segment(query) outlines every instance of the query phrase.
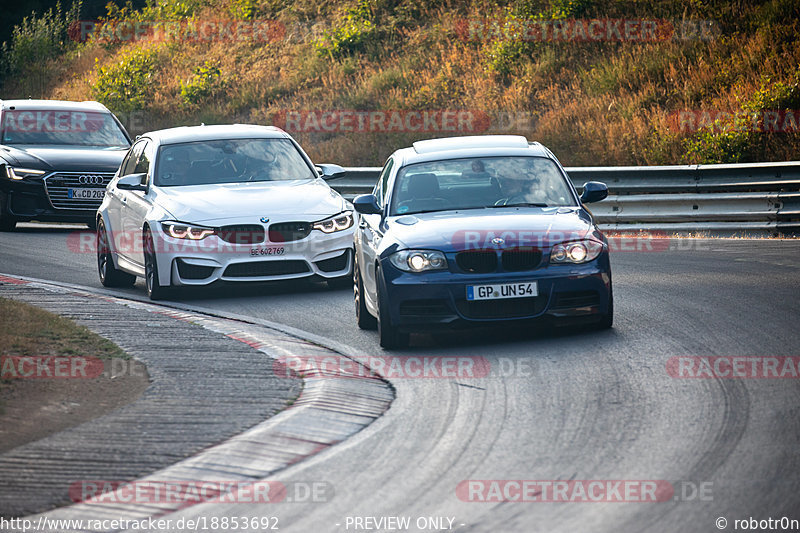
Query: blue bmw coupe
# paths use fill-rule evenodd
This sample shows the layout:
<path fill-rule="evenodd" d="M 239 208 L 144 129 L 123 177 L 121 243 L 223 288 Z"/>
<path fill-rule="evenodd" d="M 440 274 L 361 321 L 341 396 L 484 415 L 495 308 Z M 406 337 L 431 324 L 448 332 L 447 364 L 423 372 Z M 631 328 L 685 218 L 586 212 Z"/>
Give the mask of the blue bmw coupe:
<path fill-rule="evenodd" d="M 358 327 L 379 330 L 381 347 L 390 348 L 406 346 L 411 331 L 504 321 L 539 319 L 570 323 L 578 321 L 609 329 L 613 322 L 613 292 L 607 240 L 583 204 L 603 200 L 608 194 L 607 186 L 598 182 L 586 182 L 580 197 L 556 157 L 545 147 L 520 136 L 478 136 L 424 140 L 397 151 L 388 158 L 372 194 L 358 196 L 353 203 L 360 216 L 355 238 L 354 296 Z"/>

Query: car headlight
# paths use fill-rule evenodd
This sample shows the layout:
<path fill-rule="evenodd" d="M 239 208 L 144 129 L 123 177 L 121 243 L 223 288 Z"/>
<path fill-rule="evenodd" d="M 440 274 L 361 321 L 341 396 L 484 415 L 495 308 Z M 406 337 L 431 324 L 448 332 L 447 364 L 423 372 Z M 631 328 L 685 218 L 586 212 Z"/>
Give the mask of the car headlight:
<path fill-rule="evenodd" d="M 190 225 L 177 222 L 162 222 L 162 227 L 165 233 L 171 237 L 180 239 L 201 240 L 216 233 L 215 229 L 201 226 Z"/>
<path fill-rule="evenodd" d="M 442 252 L 433 250 L 403 250 L 393 254 L 388 258 L 392 264 L 399 269 L 408 272 L 420 272 L 430 270 L 437 270 L 446 269 L 448 265 L 445 256 Z"/>
<path fill-rule="evenodd" d="M 352 211 L 345 211 L 334 216 L 312 224 L 312 229 L 320 230 L 324 233 L 329 234 L 345 230 L 353 226 L 354 220 Z"/>
<path fill-rule="evenodd" d="M 16 180 L 21 180 L 25 178 L 42 176 L 47 171 L 42 170 L 22 168 L 7 166 L 6 165 L 5 170 L 6 177 Z"/>
<path fill-rule="evenodd" d="M 591 261 L 598 257 L 604 248 L 604 243 L 589 239 L 584 240 L 557 244 L 552 249 L 550 256 L 551 263 L 583 263 Z"/>

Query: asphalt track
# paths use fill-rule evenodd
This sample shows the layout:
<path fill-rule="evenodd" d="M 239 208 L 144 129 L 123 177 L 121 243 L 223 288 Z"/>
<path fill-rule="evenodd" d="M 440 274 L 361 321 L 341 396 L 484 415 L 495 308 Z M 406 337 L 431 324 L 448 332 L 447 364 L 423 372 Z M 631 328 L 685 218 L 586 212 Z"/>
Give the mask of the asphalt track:
<path fill-rule="evenodd" d="M 720 531 L 714 522 L 724 516 L 727 530 L 735 530 L 735 519 L 800 519 L 800 381 L 796 379 L 679 379 L 666 370 L 670 357 L 707 356 L 800 356 L 798 323 L 800 309 L 800 241 L 686 240 L 660 243 L 651 250 L 612 252 L 616 317 L 614 330 L 599 332 L 507 328 L 413 337 L 411 349 L 391 353 L 404 359 L 422 356 L 484 358 L 492 370 L 487 376 L 444 378 L 389 378 L 398 396 L 387 413 L 354 437 L 290 468 L 281 475 L 283 481 L 324 481 L 336 491 L 317 502 L 260 504 L 199 504 L 168 517 L 278 516 L 281 531 L 399 531 L 374 522 L 356 524 L 355 518 L 410 517 L 409 531 L 447 530 L 448 520 L 439 528 L 417 528 L 418 518 L 449 517 L 456 531 L 506 532 L 551 531 L 577 532 Z M 385 356 L 374 333 L 356 329 L 350 292 L 319 284 L 294 282 L 251 286 L 221 286 L 181 294 L 182 303 L 273 321 L 345 344 L 350 355 Z M 465 480 L 665 480 L 675 489 L 674 496 L 663 502 L 509 501 L 463 501 L 456 489 Z M 98 288 L 93 255 L 74 249 L 71 231 L 25 225 L 18 232 L 0 234 L 0 271 Z M 143 296 L 141 280 L 135 289 L 116 293 Z"/>

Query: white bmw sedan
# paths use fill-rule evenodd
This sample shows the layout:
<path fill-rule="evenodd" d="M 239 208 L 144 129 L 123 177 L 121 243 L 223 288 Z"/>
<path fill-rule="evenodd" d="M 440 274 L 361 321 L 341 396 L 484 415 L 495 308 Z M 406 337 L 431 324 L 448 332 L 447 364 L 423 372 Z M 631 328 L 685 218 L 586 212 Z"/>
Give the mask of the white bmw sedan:
<path fill-rule="evenodd" d="M 137 276 L 144 277 L 148 294 L 153 300 L 166 297 L 172 287 L 206 285 L 216 281 L 267 281 L 317 276 L 333 285 L 346 284 L 352 280 L 354 216 L 352 205 L 330 188 L 323 178 L 338 177 L 344 170 L 336 165 L 314 165 L 295 140 L 279 128 L 250 125 L 176 127 L 144 134 L 133 144 L 108 187 L 97 215 L 97 261 L 100 280 L 105 287 L 133 286 Z"/>

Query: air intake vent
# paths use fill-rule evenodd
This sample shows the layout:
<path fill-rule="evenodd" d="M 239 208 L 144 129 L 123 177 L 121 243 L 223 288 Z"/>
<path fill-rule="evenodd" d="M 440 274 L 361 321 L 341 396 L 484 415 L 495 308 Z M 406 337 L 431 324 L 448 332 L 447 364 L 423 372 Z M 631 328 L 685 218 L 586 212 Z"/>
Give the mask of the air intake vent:
<path fill-rule="evenodd" d="M 457 264 L 462 271 L 473 273 L 488 273 L 496 271 L 498 261 L 496 252 L 489 250 L 477 250 L 475 251 L 469 251 L 461 252 L 456 255 L 456 260 Z"/>
<path fill-rule="evenodd" d="M 284 222 L 270 225 L 269 230 L 269 241 L 275 243 L 288 242 L 300 240 L 308 236 L 311 231 L 311 223 L 307 222 Z"/>
<path fill-rule="evenodd" d="M 226 242 L 234 244 L 256 244 L 264 242 L 265 232 L 263 226 L 257 225 L 231 225 L 218 228 L 218 234 L 219 238 Z"/>

